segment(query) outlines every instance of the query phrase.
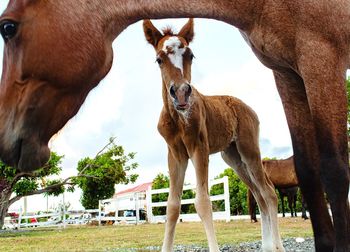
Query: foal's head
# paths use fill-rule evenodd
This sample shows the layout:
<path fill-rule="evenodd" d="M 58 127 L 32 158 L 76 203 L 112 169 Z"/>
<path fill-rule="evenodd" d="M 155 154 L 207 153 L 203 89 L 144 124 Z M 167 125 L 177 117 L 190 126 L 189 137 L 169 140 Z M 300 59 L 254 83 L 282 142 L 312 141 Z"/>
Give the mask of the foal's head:
<path fill-rule="evenodd" d="M 191 103 L 190 98 L 192 91 L 190 83 L 191 81 L 191 68 L 192 60 L 194 56 L 191 50 L 188 46 L 193 39 L 194 35 L 193 24 L 193 19 L 189 19 L 186 25 L 176 35 L 170 28 L 164 29 L 162 33 L 156 28 L 154 26 L 150 20 L 144 20 L 143 26 L 146 39 L 154 48 L 156 52 L 156 60 L 159 65 L 161 72 L 164 86 L 169 97 L 178 111 L 187 111 L 189 108 Z"/>

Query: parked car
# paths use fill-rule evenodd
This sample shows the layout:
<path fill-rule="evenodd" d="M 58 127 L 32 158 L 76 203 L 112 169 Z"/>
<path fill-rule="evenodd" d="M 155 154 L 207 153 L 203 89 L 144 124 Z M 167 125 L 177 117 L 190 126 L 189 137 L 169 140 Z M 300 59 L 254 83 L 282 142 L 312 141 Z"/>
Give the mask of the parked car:
<path fill-rule="evenodd" d="M 124 210 L 123 217 L 136 217 L 136 210 Z M 146 220 L 147 213 L 146 212 L 144 209 L 139 209 L 139 219 L 142 220 Z"/>
<path fill-rule="evenodd" d="M 16 224 L 13 220 L 5 218 L 4 224 L 2 228 L 2 229 L 7 230 L 12 230 L 17 229 L 17 222 Z"/>
<path fill-rule="evenodd" d="M 67 220 L 67 222 L 65 223 L 70 224 L 81 224 L 79 223 L 80 217 L 81 216 L 70 216 Z"/>

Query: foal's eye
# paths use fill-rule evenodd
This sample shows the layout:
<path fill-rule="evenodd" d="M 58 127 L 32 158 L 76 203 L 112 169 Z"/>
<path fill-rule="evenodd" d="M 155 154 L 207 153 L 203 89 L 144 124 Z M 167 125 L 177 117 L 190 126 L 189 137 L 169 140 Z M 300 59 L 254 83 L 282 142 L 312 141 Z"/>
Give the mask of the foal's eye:
<path fill-rule="evenodd" d="M 157 56 L 156 61 L 158 64 L 159 65 L 160 65 L 164 62 L 163 61 L 159 56 L 158 58 Z"/>
<path fill-rule="evenodd" d="M 15 36 L 17 32 L 18 24 L 19 23 L 10 20 L 6 20 L 2 22 L 1 21 L 0 28 L 0 32 L 4 40 L 7 41 Z"/>

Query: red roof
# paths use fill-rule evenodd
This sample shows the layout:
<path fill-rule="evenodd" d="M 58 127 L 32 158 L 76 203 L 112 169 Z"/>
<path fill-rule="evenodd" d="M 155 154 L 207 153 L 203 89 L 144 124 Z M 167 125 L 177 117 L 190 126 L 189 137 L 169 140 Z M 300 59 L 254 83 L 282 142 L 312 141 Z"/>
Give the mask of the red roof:
<path fill-rule="evenodd" d="M 114 196 L 114 197 L 119 196 L 125 194 L 140 192 L 144 192 L 148 190 L 149 186 L 152 186 L 152 182 L 147 182 L 149 183 L 144 183 L 139 185 L 132 188 L 127 189 L 116 193 Z"/>

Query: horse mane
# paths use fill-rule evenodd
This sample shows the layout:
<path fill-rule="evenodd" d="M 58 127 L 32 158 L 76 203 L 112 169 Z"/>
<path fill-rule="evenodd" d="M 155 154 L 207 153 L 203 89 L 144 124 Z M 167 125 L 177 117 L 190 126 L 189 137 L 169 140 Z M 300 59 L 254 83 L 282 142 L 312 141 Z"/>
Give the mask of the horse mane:
<path fill-rule="evenodd" d="M 176 35 L 173 29 L 173 27 L 169 26 L 167 26 L 163 28 L 162 31 L 164 36 L 172 36 Z"/>

